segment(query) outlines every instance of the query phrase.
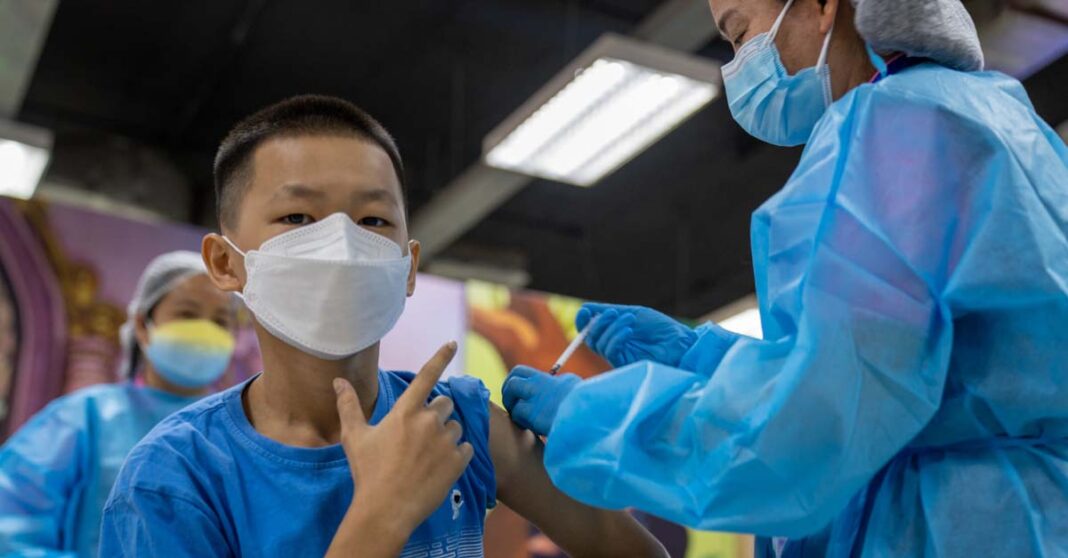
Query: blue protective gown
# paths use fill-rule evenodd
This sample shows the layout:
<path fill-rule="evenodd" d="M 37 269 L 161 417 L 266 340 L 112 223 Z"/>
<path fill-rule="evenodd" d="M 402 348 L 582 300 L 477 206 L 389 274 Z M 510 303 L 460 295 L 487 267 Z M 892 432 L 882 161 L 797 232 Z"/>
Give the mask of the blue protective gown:
<path fill-rule="evenodd" d="M 27 422 L 0 450 L 0 556 L 96 557 L 102 512 L 113 483 L 127 454 L 159 421 L 195 400 L 128 383 L 93 386 L 56 400 Z"/>
<path fill-rule="evenodd" d="M 563 401 L 549 437 L 545 461 L 553 482 L 578 500 L 604 507 L 632 506 L 696 528 L 795 537 L 826 535 L 828 556 L 1068 556 L 1068 148 L 1036 114 L 1019 82 L 998 73 L 960 73 L 927 62 L 854 90 L 835 103 L 820 122 L 788 184 L 754 213 L 751 232 L 756 284 L 766 341 L 742 337 L 723 351 L 719 337 L 701 335 L 678 369 L 645 361 L 584 382 Z"/>

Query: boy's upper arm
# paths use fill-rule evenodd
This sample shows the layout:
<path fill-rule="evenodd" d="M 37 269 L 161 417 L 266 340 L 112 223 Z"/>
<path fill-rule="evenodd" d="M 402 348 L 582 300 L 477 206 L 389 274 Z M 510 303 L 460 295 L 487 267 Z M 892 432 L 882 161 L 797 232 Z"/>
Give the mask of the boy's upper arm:
<path fill-rule="evenodd" d="M 145 489 L 131 488 L 120 495 L 114 493 L 104 512 L 101 530 L 100 556 L 115 557 L 165 557 L 169 558 L 196 557 L 228 557 L 233 555 L 214 515 L 197 504 L 185 498 Z"/>
<path fill-rule="evenodd" d="M 536 525 L 553 540 L 574 556 L 619 555 L 618 551 L 637 556 L 663 556 L 663 548 L 627 513 L 592 508 L 570 498 L 553 485 L 543 465 L 543 444 L 532 432 L 518 429 L 504 410 L 490 402 L 490 451 L 496 473 L 498 499 Z"/>
<path fill-rule="evenodd" d="M 553 500 L 562 498 L 570 500 L 555 488 L 545 470 L 542 462 L 544 445 L 532 432 L 520 429 L 511 420 L 507 412 L 493 403 L 489 403 L 489 444 L 496 477 L 498 498 L 510 507 L 533 521 L 539 519 L 524 512 L 523 508 L 528 507 L 539 508 L 543 506 L 549 509 Z M 541 509 L 531 509 L 535 516 Z"/>
<path fill-rule="evenodd" d="M 523 467 L 527 455 L 535 451 L 533 447 L 536 443 L 535 437 L 531 432 L 519 430 L 511 421 L 506 412 L 495 404 L 490 401 L 489 406 L 489 445 L 497 482 L 498 497 L 502 497 L 512 483 L 509 482 L 519 468 Z"/>

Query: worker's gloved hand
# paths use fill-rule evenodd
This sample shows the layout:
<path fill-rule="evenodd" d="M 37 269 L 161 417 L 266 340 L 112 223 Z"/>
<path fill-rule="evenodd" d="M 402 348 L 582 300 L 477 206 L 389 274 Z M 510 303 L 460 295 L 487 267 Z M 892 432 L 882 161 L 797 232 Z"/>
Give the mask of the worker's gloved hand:
<path fill-rule="evenodd" d="M 583 305 L 576 317 L 576 327 L 581 331 L 595 316 L 599 316 L 586 339 L 588 346 L 609 361 L 616 368 L 645 360 L 652 361 L 670 366 L 677 367 L 685 354 L 699 338 L 693 329 L 657 311 L 643 307 L 588 303 Z"/>
<path fill-rule="evenodd" d="M 541 436 L 548 436 L 560 405 L 567 396 L 582 380 L 573 374 L 565 374 L 556 376 L 525 366 L 518 366 L 511 371 L 502 388 L 504 405 L 514 423 Z"/>

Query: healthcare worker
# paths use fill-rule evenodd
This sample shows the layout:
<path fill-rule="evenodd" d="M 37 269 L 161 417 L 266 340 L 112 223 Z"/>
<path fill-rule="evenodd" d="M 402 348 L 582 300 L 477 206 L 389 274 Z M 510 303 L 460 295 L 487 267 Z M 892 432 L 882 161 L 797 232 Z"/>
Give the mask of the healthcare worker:
<path fill-rule="evenodd" d="M 122 327 L 123 363 L 119 373 L 127 377 L 126 382 L 88 387 L 58 399 L 34 416 L 0 450 L 0 556 L 97 556 L 101 514 L 115 478 L 129 450 L 162 419 L 199 398 L 226 370 L 234 348 L 235 307 L 233 299 L 210 283 L 200 253 L 181 251 L 157 256 L 144 271 L 128 310 L 128 322 Z"/>
<path fill-rule="evenodd" d="M 599 316 L 588 342 L 619 369 L 587 381 L 518 367 L 504 384 L 505 402 L 516 422 L 548 436 L 545 463 L 554 483 L 580 501 L 608 508 L 632 506 L 696 528 L 789 537 L 773 546 L 786 555 L 996 557 L 1068 556 L 1068 148 L 1036 114 L 1020 82 L 1001 74 L 984 71 L 973 24 L 958 0 L 711 0 L 713 16 L 738 53 L 722 74 L 732 115 L 750 134 L 777 145 L 807 144 L 799 166 L 783 188 L 754 213 L 752 248 L 764 340 L 733 335 L 710 323 L 693 330 L 649 309 L 592 305 L 580 312 L 578 327 Z"/>

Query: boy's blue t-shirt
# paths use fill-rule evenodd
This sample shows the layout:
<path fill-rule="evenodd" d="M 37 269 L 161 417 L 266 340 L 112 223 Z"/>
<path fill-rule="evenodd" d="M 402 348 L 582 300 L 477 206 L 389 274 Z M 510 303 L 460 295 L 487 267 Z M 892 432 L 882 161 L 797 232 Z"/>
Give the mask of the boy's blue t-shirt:
<path fill-rule="evenodd" d="M 164 420 L 132 450 L 117 479 L 103 514 L 100 556 L 233 557 L 240 556 L 323 557 L 352 501 L 354 487 L 347 459 L 340 445 L 321 448 L 300 448 L 280 444 L 256 432 L 245 415 L 241 398 L 248 381 L 201 401 Z M 488 445 L 488 392 L 479 380 L 462 376 L 438 384 L 432 396 L 447 395 L 455 401 L 454 419 L 463 425 L 463 438 L 474 447 L 474 458 L 441 506 L 413 532 L 401 556 L 435 556 L 482 557 L 484 513 L 495 505 L 496 482 Z M 415 376 L 409 372 L 379 372 L 379 396 L 370 422 L 375 425 L 384 417 Z"/>

